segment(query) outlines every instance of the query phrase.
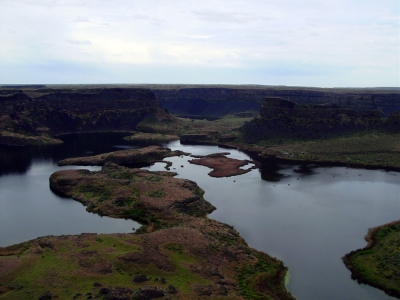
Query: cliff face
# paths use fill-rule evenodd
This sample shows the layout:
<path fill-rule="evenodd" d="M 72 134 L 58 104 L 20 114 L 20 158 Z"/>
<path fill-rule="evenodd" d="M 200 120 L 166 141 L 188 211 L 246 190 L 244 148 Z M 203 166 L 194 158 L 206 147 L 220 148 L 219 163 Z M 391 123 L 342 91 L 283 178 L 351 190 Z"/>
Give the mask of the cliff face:
<path fill-rule="evenodd" d="M 256 91 L 252 90 L 241 90 L 217 88 L 183 88 L 181 89 L 152 89 L 161 105 L 170 112 L 175 114 L 188 115 L 221 116 L 228 114 L 249 111 L 258 111 L 262 103 L 262 97 L 257 97 Z"/>
<path fill-rule="evenodd" d="M 320 138 L 329 136 L 333 134 L 338 134 L 373 129 L 395 131 L 400 129 L 398 117 L 398 113 L 392 113 L 388 119 L 383 119 L 380 111 L 357 111 L 339 106 L 335 104 L 326 104 L 322 105 L 314 104 L 301 105 L 286 99 L 275 97 L 266 97 L 260 109 L 260 115 L 244 126 L 245 138 L 248 142 L 254 142 L 266 138 L 284 137 L 285 138 Z"/>
<path fill-rule="evenodd" d="M 160 121 L 171 118 L 161 107 L 153 93 L 149 89 L 113 88 L 96 90 L 71 91 L 65 90 L 41 90 L 32 92 L 29 96 L 23 92 L 0 96 L 0 129 L 10 132 L 32 135 L 48 135 L 73 132 L 86 131 L 113 130 L 134 130 L 139 122 L 145 118 L 152 117 Z M 35 93 L 40 96 L 34 97 L 30 96 Z"/>
<path fill-rule="evenodd" d="M 162 88 L 153 87 L 152 90 L 156 95 L 159 102 L 164 108 L 175 114 L 192 115 L 200 115 L 221 116 L 230 113 L 236 113 L 246 111 L 259 111 L 265 97 L 281 97 L 295 102 L 299 104 L 323 104 L 325 103 L 334 104 L 358 111 L 371 110 L 380 110 L 385 118 L 393 112 L 400 111 L 400 93 L 393 90 L 353 89 L 319 89 L 282 87 L 272 88 L 242 87 L 232 88 L 197 87 L 193 88 Z"/>

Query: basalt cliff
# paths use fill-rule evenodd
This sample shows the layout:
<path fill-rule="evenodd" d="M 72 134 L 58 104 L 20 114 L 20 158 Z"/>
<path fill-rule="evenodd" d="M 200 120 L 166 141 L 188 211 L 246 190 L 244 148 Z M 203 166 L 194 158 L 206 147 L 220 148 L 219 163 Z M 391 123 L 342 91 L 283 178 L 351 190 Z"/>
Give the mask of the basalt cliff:
<path fill-rule="evenodd" d="M 127 88 L 75 89 L 29 89 L 21 91 L 2 89 L 0 93 L 0 143 L 15 145 L 37 144 L 58 143 L 54 136 L 65 133 L 118 130 L 130 131 L 135 129 L 138 123 L 146 118 L 161 122 L 170 120 L 171 116 L 158 104 L 154 93 L 147 89 Z"/>
<path fill-rule="evenodd" d="M 174 114 L 187 115 L 220 116 L 248 111 L 258 112 L 265 97 L 281 97 L 300 104 L 333 104 L 358 111 L 371 110 L 377 110 L 381 112 L 383 117 L 387 117 L 392 113 L 396 111 L 400 111 L 400 91 L 394 88 L 392 89 L 379 88 L 375 89 L 366 89 L 314 88 L 259 86 L 244 85 L 234 86 L 168 86 L 156 85 L 148 87 L 155 93 L 160 104 Z"/>
<path fill-rule="evenodd" d="M 383 118 L 381 110 L 367 110 L 359 111 L 336 105 L 337 104 L 304 104 L 302 105 L 286 99 L 278 97 L 266 97 L 261 107 L 259 116 L 243 126 L 244 135 L 247 142 L 255 142 L 262 139 L 269 138 L 287 138 L 310 139 L 325 138 L 329 136 L 368 130 L 378 130 L 390 132 L 398 132 L 400 129 L 400 112 L 395 112 L 391 113 L 388 118 Z"/>

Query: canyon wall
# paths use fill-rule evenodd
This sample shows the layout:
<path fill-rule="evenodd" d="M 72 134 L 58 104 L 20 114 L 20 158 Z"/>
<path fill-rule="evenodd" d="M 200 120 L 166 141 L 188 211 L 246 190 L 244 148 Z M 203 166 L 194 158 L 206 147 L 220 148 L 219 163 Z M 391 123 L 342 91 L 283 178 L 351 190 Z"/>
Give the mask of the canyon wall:
<path fill-rule="evenodd" d="M 369 110 L 377 110 L 381 111 L 383 116 L 387 117 L 393 112 L 400 111 L 400 91 L 396 89 L 327 89 L 311 88 L 277 87 L 239 86 L 215 87 L 209 87 L 205 86 L 197 87 L 188 87 L 182 86 L 172 87 L 164 87 L 155 85 L 151 87 L 161 105 L 166 109 L 175 114 L 188 115 L 221 116 L 227 114 L 248 111 L 259 111 L 265 97 L 281 97 L 290 100 L 299 104 L 323 104 L 325 103 L 334 104 L 358 111 Z"/>
<path fill-rule="evenodd" d="M 382 112 L 377 110 L 370 110 L 358 111 L 332 104 L 298 104 L 287 99 L 276 97 L 266 97 L 260 109 L 260 114 L 250 122 L 243 127 L 244 134 L 246 142 L 255 142 L 262 139 L 281 138 L 308 139 L 325 138 L 334 135 L 369 130 L 381 130 L 391 132 L 396 132 L 400 131 L 399 112 L 391 113 L 388 118 L 382 118 Z"/>
<path fill-rule="evenodd" d="M 41 135 L 45 134 L 49 136 L 56 134 L 86 131 L 121 130 L 134 130 L 139 122 L 146 118 L 152 118 L 158 121 L 164 121 L 172 118 L 158 103 L 154 94 L 148 89 L 124 88 L 103 88 L 101 89 L 36 89 L 30 89 L 21 91 L 3 90 L 0 94 L 0 127 L 1 131 L 30 135 Z"/>

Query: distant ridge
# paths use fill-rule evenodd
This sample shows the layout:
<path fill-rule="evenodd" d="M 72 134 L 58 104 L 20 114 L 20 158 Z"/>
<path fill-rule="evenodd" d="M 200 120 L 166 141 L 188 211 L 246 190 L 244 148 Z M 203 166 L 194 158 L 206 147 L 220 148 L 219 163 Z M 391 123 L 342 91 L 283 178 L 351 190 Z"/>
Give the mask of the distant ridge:
<path fill-rule="evenodd" d="M 40 88 L 46 88 L 46 85 L 4 85 L 0 87 L 3 88 L 16 89 L 33 88 L 37 89 Z"/>

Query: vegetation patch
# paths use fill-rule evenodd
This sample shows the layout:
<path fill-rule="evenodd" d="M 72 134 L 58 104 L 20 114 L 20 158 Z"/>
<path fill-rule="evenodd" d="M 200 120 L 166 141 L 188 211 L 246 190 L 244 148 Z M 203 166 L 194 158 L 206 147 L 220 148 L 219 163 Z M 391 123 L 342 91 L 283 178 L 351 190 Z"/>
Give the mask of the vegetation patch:
<path fill-rule="evenodd" d="M 144 141 L 163 142 L 177 140 L 179 139 L 179 136 L 171 134 L 159 133 L 154 133 L 136 132 L 136 133 L 130 136 L 124 138 L 125 140 L 132 141 Z"/>
<path fill-rule="evenodd" d="M 161 189 L 156 189 L 158 190 L 155 190 L 151 192 L 148 193 L 149 196 L 155 198 L 160 198 L 164 196 L 165 196 L 165 191 Z"/>
<path fill-rule="evenodd" d="M 296 161 L 317 162 L 336 165 L 336 164 L 360 167 L 382 168 L 400 170 L 400 134 L 396 133 L 390 134 L 379 131 L 371 131 L 373 130 L 356 133 L 345 133 L 327 138 L 315 139 L 278 138 L 265 139 L 261 141 L 256 145 L 236 144 L 239 149 L 258 156 L 261 163 L 264 155 L 267 159 L 273 157 L 289 161 Z M 235 144 L 230 144 L 231 146 L 235 146 Z"/>
<path fill-rule="evenodd" d="M 149 215 L 146 210 L 139 208 L 133 208 L 126 211 L 126 214 L 134 220 L 139 222 L 143 224 L 146 224 L 149 218 Z"/>
<path fill-rule="evenodd" d="M 111 194 L 110 188 L 95 184 L 89 184 L 85 185 L 81 185 L 77 188 L 77 192 L 83 194 L 85 198 L 91 199 L 95 199 L 96 201 L 100 202 L 108 200 L 111 196 L 112 192 Z"/>
<path fill-rule="evenodd" d="M 246 266 L 240 269 L 237 275 L 239 284 L 240 294 L 246 299 L 276 299 L 273 295 L 279 295 L 278 299 L 292 299 L 292 297 L 283 292 L 282 285 L 283 287 L 282 278 L 283 274 L 282 270 L 283 266 L 278 264 L 271 258 L 267 258 L 260 254 L 253 253 L 257 260 L 257 261 L 254 265 Z"/>
<path fill-rule="evenodd" d="M 25 242 L 21 243 L 1 248 L 0 246 L 0 256 L 5 256 L 20 255 L 24 253 L 30 246 L 30 242 Z"/>
<path fill-rule="evenodd" d="M 352 272 L 352 278 L 358 280 L 359 282 L 366 283 L 384 290 L 388 294 L 400 298 L 400 221 L 379 227 L 371 232 L 367 237 L 370 242 L 367 248 L 354 251 L 346 255 L 343 259 L 346 265 Z"/>

